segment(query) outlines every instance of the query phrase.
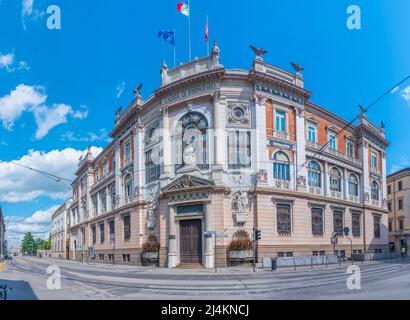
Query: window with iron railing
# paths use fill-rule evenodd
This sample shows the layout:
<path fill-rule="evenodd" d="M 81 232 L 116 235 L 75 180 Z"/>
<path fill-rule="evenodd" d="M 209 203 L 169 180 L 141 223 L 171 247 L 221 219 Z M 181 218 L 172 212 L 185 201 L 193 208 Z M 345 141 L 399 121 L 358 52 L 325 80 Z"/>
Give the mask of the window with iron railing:
<path fill-rule="evenodd" d="M 376 238 L 380 238 L 381 236 L 381 220 L 380 216 L 374 216 L 374 237 Z"/>
<path fill-rule="evenodd" d="M 334 210 L 333 215 L 334 232 L 337 234 L 342 234 L 343 232 L 343 213 L 342 211 Z"/>
<path fill-rule="evenodd" d="M 319 208 L 312 208 L 312 231 L 313 235 L 318 236 L 319 236 L 323 235 L 323 209 Z"/>
<path fill-rule="evenodd" d="M 126 241 L 130 239 L 131 237 L 131 231 L 130 216 L 128 215 L 123 217 L 124 229 L 124 240 Z"/>
<path fill-rule="evenodd" d="M 352 216 L 352 235 L 355 237 L 360 237 L 361 233 L 361 222 L 360 224 L 361 215 L 356 213 L 353 213 Z"/>
<path fill-rule="evenodd" d="M 277 207 L 277 230 L 279 234 L 284 235 L 290 235 L 291 233 L 291 207 L 290 205 L 278 204 Z"/>

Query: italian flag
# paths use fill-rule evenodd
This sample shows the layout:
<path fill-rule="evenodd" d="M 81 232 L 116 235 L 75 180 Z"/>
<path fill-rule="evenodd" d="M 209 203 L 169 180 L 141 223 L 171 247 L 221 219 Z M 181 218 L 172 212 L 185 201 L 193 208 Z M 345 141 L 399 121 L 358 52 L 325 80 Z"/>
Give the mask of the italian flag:
<path fill-rule="evenodd" d="M 189 7 L 186 3 L 182 2 L 177 4 L 177 11 L 183 14 L 188 17 L 189 17 L 190 12 L 189 11 Z"/>

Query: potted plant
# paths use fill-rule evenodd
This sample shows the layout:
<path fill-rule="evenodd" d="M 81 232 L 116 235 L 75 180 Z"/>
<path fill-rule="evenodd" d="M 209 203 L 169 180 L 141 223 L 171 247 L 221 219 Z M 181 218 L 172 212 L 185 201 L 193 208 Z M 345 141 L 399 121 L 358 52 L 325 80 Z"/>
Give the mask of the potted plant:
<path fill-rule="evenodd" d="M 142 248 L 142 255 L 143 265 L 147 265 L 155 263 L 159 260 L 159 245 L 155 236 L 150 236 L 149 238 L 144 244 Z"/>
<path fill-rule="evenodd" d="M 253 254 L 252 252 L 253 244 L 248 232 L 244 230 L 237 230 L 234 234 L 228 248 L 228 258 L 234 262 L 237 261 L 245 261 L 253 258 Z"/>

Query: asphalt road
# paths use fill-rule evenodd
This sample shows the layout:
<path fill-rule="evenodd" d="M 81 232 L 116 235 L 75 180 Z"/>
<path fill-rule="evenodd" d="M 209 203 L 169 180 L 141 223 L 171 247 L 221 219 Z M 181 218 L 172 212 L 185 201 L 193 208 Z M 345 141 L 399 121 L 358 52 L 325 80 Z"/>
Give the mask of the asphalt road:
<path fill-rule="evenodd" d="M 95 300 L 142 299 L 170 299 L 181 300 L 198 299 L 202 300 L 213 299 L 235 300 L 240 299 L 276 299 L 283 300 L 306 299 L 313 300 L 332 299 L 410 299 L 410 260 L 375 262 L 371 264 L 358 264 L 361 275 L 361 290 L 348 290 L 347 281 L 351 275 L 347 273 L 348 264 L 326 268 L 315 269 L 305 268 L 297 270 L 282 270 L 274 272 L 260 269 L 257 273 L 252 273 L 250 268 L 222 268 L 217 275 L 211 270 L 180 270 L 154 269 L 130 266 L 92 265 L 63 261 L 23 257 L 19 257 L 8 263 L 4 271 L 0 273 L 0 284 L 6 283 L 14 289 L 9 293 L 9 300 Z M 57 267 L 60 273 L 61 289 L 51 289 L 58 284 L 55 273 L 50 279 L 50 273 Z M 52 265 L 53 270 L 47 270 Z"/>

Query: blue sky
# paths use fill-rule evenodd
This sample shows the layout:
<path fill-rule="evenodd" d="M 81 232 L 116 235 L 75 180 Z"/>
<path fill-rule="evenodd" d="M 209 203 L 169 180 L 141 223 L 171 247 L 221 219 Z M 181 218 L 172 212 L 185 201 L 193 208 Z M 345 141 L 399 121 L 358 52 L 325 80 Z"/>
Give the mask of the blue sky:
<path fill-rule="evenodd" d="M 0 200 L 14 240 L 24 231 L 31 230 L 41 236 L 45 235 L 51 210 L 68 194 L 65 187 L 43 177 L 13 166 L 10 162 L 15 160 L 71 178 L 76 161 L 87 146 L 104 147 L 109 139 L 108 134 L 113 126 L 114 113 L 118 106 L 126 107 L 133 97 L 132 91 L 140 82 L 144 82 L 143 96 L 147 97 L 159 85 L 161 61 L 165 58 L 172 65 L 172 48 L 155 36 L 159 30 L 176 29 L 177 63 L 188 61 L 187 38 L 187 18 L 176 12 L 176 1 L 88 0 L 1 0 L 0 6 L 0 162 Z M 357 116 L 359 103 L 366 106 L 381 94 L 410 73 L 409 0 L 330 0 L 295 1 L 263 0 L 243 1 L 191 0 L 192 26 L 192 53 L 194 57 L 205 55 L 204 28 L 207 13 L 209 17 L 210 41 L 218 40 L 221 50 L 221 62 L 228 68 L 249 68 L 254 57 L 248 46 L 252 44 L 270 51 L 264 58 L 269 63 L 290 70 L 289 61 L 296 61 L 305 67 L 305 87 L 313 92 L 312 101 L 349 120 Z M 410 114 L 410 81 L 375 106 L 367 116 L 376 123 L 385 122 L 388 139 L 392 144 L 388 153 L 388 172 L 410 165 L 410 131 L 406 127 Z M 362 30 L 348 30 L 346 26 L 347 15 L 346 10 L 349 5 L 359 5 L 362 13 Z M 62 30 L 50 30 L 46 27 L 47 7 L 54 3 L 61 8 Z M 17 113 L 13 106 L 21 107 L 21 113 Z"/>

